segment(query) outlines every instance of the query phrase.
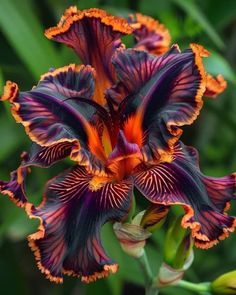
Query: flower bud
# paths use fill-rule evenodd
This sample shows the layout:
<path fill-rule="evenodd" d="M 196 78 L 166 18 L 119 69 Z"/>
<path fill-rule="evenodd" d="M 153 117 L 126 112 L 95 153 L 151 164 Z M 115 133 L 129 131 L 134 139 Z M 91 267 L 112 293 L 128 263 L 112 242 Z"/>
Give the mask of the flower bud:
<path fill-rule="evenodd" d="M 153 232 L 161 227 L 165 221 L 167 215 L 169 211 L 169 206 L 165 206 L 156 204 L 149 206 L 149 207 L 144 213 L 140 222 L 140 224 L 142 227 L 150 232 Z"/>
<path fill-rule="evenodd" d="M 229 272 L 222 275 L 216 279 L 211 283 L 211 289 L 214 294 L 236 294 L 236 270 Z"/>
<path fill-rule="evenodd" d="M 175 269 L 183 269 L 192 251 L 193 245 L 193 240 L 190 234 L 186 234 L 186 230 L 181 227 L 181 221 L 182 217 L 177 217 L 179 218 L 175 218 L 168 230 L 166 235 L 164 247 L 164 259 L 165 263 Z"/>
<path fill-rule="evenodd" d="M 191 251 L 183 267 L 182 268 L 176 269 L 172 267 L 164 262 L 161 266 L 158 274 L 156 284 L 158 288 L 159 288 L 171 285 L 175 285 L 181 280 L 183 276 L 185 271 L 190 267 L 193 261 L 194 257 L 193 251 Z"/>
<path fill-rule="evenodd" d="M 144 247 L 146 243 L 146 239 L 150 237 L 151 233 L 144 229 L 140 226 L 135 224 L 128 224 L 116 223 L 113 225 L 114 231 L 117 237 L 124 252 L 133 257 L 138 258 L 142 256 L 143 255 Z"/>

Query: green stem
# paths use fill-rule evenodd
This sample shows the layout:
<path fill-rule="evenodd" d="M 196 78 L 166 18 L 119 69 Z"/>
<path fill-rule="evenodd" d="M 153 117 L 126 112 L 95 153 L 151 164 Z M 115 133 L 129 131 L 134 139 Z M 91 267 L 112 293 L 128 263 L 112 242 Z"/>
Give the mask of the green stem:
<path fill-rule="evenodd" d="M 143 255 L 136 260 L 138 260 L 144 275 L 145 279 L 145 286 L 146 284 L 145 291 L 145 295 L 158 295 L 158 290 L 157 288 L 153 286 L 153 276 L 147 256 L 145 251 L 144 249 Z"/>
<path fill-rule="evenodd" d="M 206 282 L 207 283 L 202 283 L 196 284 L 198 283 L 192 283 L 184 280 L 180 280 L 177 285 L 178 286 L 182 288 L 197 292 L 197 293 L 204 294 L 210 294 L 208 293 L 210 290 L 210 283 Z"/>

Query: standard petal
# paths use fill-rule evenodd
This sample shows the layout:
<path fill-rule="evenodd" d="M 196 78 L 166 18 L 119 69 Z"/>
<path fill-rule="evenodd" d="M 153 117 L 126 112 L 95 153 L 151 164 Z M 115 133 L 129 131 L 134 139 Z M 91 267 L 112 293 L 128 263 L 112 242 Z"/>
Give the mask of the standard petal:
<path fill-rule="evenodd" d="M 86 10 L 80 11 L 75 7 L 68 8 L 57 26 L 46 30 L 45 35 L 49 38 L 61 43 L 63 43 L 72 48 L 79 56 L 83 63 L 92 65 L 96 70 L 97 75 L 96 78 L 96 88 L 94 100 L 103 106 L 106 102 L 104 96 L 104 90 L 109 87 L 114 81 L 114 71 L 111 62 L 111 58 L 117 48 L 121 47 L 121 36 L 132 33 L 132 29 L 126 20 L 122 18 L 109 15 L 103 10 L 94 8 Z"/>
<path fill-rule="evenodd" d="M 28 201 L 25 191 L 25 179 L 26 175 L 30 172 L 29 168 L 23 165 L 28 161 L 28 154 L 24 152 L 23 152 L 21 156 L 22 162 L 21 164 L 15 171 L 11 172 L 11 177 L 10 181 L 4 181 L 0 180 L 0 193 L 4 195 L 8 195 L 11 201 L 13 201 L 17 206 L 21 207 L 25 207 Z"/>
<path fill-rule="evenodd" d="M 148 16 L 143 15 L 139 13 L 129 15 L 128 21 L 131 26 L 134 30 L 133 33 L 136 43 L 134 47 L 135 49 L 148 51 L 149 53 L 159 55 L 165 53 L 169 49 L 170 45 L 171 38 L 169 32 L 165 27 L 165 26 L 152 18 Z"/>
<path fill-rule="evenodd" d="M 88 148 L 95 145 L 94 141 L 96 138 L 96 150 L 92 147 L 93 151 L 99 158 L 103 157 L 102 153 L 102 145 L 99 139 L 98 132 L 94 126 L 98 122 L 107 120 L 107 112 L 100 106 L 91 100 L 94 90 L 93 69 L 89 66 L 83 66 L 69 65 L 69 66 L 53 70 L 42 76 L 39 84 L 30 91 L 17 93 L 15 83 L 7 82 L 2 100 L 9 100 L 12 104 L 12 113 L 18 123 L 22 123 L 32 141 L 42 146 L 53 146 L 60 143 L 72 143 L 83 148 Z M 95 152 L 99 150 L 99 155 Z"/>
<path fill-rule="evenodd" d="M 135 177 L 135 185 L 151 202 L 166 205 L 181 204 L 187 210 L 182 222 L 183 227 L 188 227 L 192 229 L 192 233 L 195 238 L 195 245 L 202 248 L 208 248 L 218 243 L 218 241 L 226 237 L 233 231 L 236 226 L 236 221 L 235 217 L 228 216 L 225 211 L 228 207 L 228 201 L 236 199 L 235 195 L 236 189 L 236 173 L 219 178 L 204 176 L 196 165 L 196 156 L 192 148 L 188 149 L 183 146 L 175 154 L 175 160 L 171 163 L 162 163 L 150 169 L 138 173 Z"/>
<path fill-rule="evenodd" d="M 191 124 L 195 120 L 199 113 L 202 106 L 202 96 L 205 90 L 205 71 L 202 64 L 201 53 L 198 46 L 192 44 L 190 48 L 181 53 L 176 46 L 163 56 L 156 57 L 145 52 L 133 50 L 125 50 L 116 54 L 113 62 L 117 71 L 118 78 L 126 90 L 126 96 L 120 99 L 121 102 L 119 107 L 120 115 L 123 122 L 132 116 L 138 116 L 141 121 L 141 129 L 146 135 L 145 140 L 150 144 L 157 145 L 159 149 L 164 149 L 174 145 L 182 133 L 180 126 Z M 114 88 L 112 88 L 112 93 L 107 94 L 114 94 Z M 130 137 L 127 133 L 125 137 Z"/>
<path fill-rule="evenodd" d="M 206 87 L 206 89 L 204 93 L 204 96 L 215 98 L 216 97 L 220 94 L 225 90 L 227 86 L 227 82 L 226 81 L 222 75 L 218 75 L 215 77 L 209 74 L 207 74 Z"/>
<path fill-rule="evenodd" d="M 110 220 L 120 221 L 127 213 L 129 209 L 131 200 L 132 184 L 128 181 L 123 181 L 119 183 L 105 182 L 95 188 L 94 184 L 98 179 L 94 180 L 91 175 L 88 175 L 85 169 L 80 166 L 77 166 L 53 179 L 48 183 L 45 194 L 45 198 L 41 206 L 36 208 L 28 204 L 26 210 L 30 218 L 36 218 L 40 219 L 40 224 L 38 232 L 29 236 L 29 244 L 35 254 L 38 265 L 42 272 L 51 280 L 57 282 L 63 282 L 62 273 L 78 277 L 81 277 L 81 281 L 89 282 L 108 275 L 109 273 L 117 271 L 117 265 L 108 257 L 103 248 L 100 237 L 100 231 L 103 224 Z"/>

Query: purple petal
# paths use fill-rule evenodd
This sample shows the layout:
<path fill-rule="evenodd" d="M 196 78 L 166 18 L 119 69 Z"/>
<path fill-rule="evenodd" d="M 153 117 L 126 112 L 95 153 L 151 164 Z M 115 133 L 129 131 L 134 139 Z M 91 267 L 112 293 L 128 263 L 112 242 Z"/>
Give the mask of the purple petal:
<path fill-rule="evenodd" d="M 101 242 L 100 231 L 103 224 L 110 220 L 120 221 L 129 210 L 131 199 L 132 184 L 126 180 L 119 183 L 103 182 L 96 189 L 94 184 L 100 181 L 87 174 L 86 169 L 76 166 L 51 180 L 47 186 L 45 194 L 46 197 L 41 206 L 35 208 L 31 205 L 27 206 L 26 210 L 30 217 L 40 219 L 41 223 L 38 232 L 28 237 L 30 245 L 35 254 L 39 267 L 51 281 L 62 282 L 62 273 L 79 277 L 86 282 L 90 282 L 116 271 L 117 266 L 106 254 Z"/>
<path fill-rule="evenodd" d="M 173 146 L 180 136 L 182 131 L 179 127 L 185 125 L 191 124 L 197 117 L 202 106 L 202 96 L 205 89 L 205 72 L 203 67 L 199 50 L 197 46 L 193 45 L 181 54 L 176 46 L 163 56 L 157 57 L 150 55 L 145 52 L 133 50 L 125 50 L 116 54 L 113 60 L 119 80 L 117 96 L 113 96 L 116 90 L 113 86 L 107 93 L 117 101 L 120 95 L 125 95 L 119 98 L 121 102 L 119 108 L 121 119 L 126 120 L 132 115 L 142 115 L 142 129 L 146 135 L 146 143 L 153 144 L 157 142 L 155 150 L 164 149 Z"/>
<path fill-rule="evenodd" d="M 121 47 L 121 36 L 132 33 L 132 29 L 128 24 L 126 20 L 122 18 L 112 16 L 108 14 L 103 10 L 94 8 L 86 10 L 80 11 L 75 7 L 67 9 L 57 26 L 49 29 L 45 33 L 47 37 L 61 43 L 63 43 L 72 48 L 79 56 L 83 63 L 92 65 L 95 69 L 97 74 L 96 77 L 96 82 L 95 101 L 102 105 L 106 103 L 103 93 L 106 88 L 111 86 L 114 81 L 115 76 L 114 74 L 114 70 L 111 63 L 111 58 L 117 48 Z"/>
<path fill-rule="evenodd" d="M 134 48 L 140 50 L 145 50 L 152 54 L 156 54 L 159 55 L 165 53 L 169 49 L 170 43 L 171 38 L 169 32 L 165 27 L 165 26 L 152 18 L 148 16 L 143 15 L 139 13 L 129 15 L 128 21 L 134 30 L 133 34 L 135 39 L 135 44 Z"/>
<path fill-rule="evenodd" d="M 181 222 L 184 227 L 190 227 L 195 238 L 195 245 L 202 248 L 208 248 L 216 244 L 221 239 L 226 237 L 233 231 L 236 226 L 236 221 L 235 217 L 228 216 L 225 211 L 228 207 L 228 201 L 236 199 L 235 195 L 236 189 L 236 175 L 234 174 L 219 178 L 208 177 L 203 175 L 196 164 L 196 152 L 191 148 L 186 148 L 182 145 L 180 148 L 178 147 L 174 155 L 175 160 L 171 163 L 162 163 L 150 169 L 138 173 L 135 177 L 135 185 L 144 195 L 148 199 L 154 203 L 168 205 L 181 204 L 186 210 L 186 214 Z"/>

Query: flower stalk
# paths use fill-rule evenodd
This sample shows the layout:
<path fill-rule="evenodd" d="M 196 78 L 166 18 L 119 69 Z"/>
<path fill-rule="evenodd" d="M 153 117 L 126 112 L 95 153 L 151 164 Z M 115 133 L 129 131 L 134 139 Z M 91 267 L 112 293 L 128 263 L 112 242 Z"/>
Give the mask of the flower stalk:
<path fill-rule="evenodd" d="M 199 294 L 206 294 L 204 295 L 210 294 L 210 284 L 209 282 L 199 283 L 194 283 L 183 280 L 180 280 L 177 284 L 177 286 L 181 287 L 181 288 L 197 292 Z"/>
<path fill-rule="evenodd" d="M 143 248 L 143 255 L 142 255 L 138 258 L 137 259 L 140 265 L 144 275 L 145 281 L 145 295 L 158 295 L 158 289 L 154 286 L 153 281 L 153 275 L 147 256 L 146 252 Z"/>

